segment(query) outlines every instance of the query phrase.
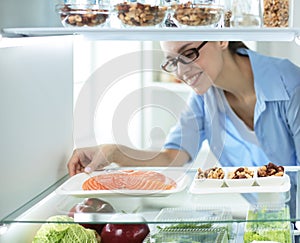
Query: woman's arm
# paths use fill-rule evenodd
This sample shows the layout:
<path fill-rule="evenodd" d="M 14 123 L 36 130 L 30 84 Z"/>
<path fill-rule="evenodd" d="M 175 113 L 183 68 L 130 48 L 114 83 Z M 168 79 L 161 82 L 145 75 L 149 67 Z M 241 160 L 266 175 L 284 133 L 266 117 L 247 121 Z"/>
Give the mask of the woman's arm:
<path fill-rule="evenodd" d="M 299 87 L 294 90 L 294 91 L 287 108 L 287 120 L 293 139 L 294 142 L 296 155 L 297 165 L 300 165 L 300 87 Z"/>
<path fill-rule="evenodd" d="M 115 144 L 106 144 L 93 147 L 83 148 L 78 149 L 74 150 L 73 154 L 70 159 L 68 163 L 68 169 L 70 176 L 74 175 L 81 172 L 85 172 L 89 173 L 97 169 L 101 169 L 106 166 L 113 162 L 119 164 L 117 165 L 125 167 L 128 166 L 146 166 L 150 167 L 161 166 L 181 166 L 190 160 L 188 153 L 182 150 L 168 149 L 157 151 L 140 150 L 127 147 L 127 146 Z"/>

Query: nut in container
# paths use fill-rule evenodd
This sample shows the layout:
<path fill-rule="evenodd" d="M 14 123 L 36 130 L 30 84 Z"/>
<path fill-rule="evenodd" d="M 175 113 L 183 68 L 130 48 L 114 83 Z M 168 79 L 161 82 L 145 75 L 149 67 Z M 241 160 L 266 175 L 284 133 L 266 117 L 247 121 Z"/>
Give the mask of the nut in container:
<path fill-rule="evenodd" d="M 282 27 L 280 28 L 292 27 L 292 20 L 293 0 L 261 0 L 263 4 L 262 11 L 263 9 L 263 26 L 266 27 Z"/>
<path fill-rule="evenodd" d="M 277 165 L 271 162 L 270 162 L 267 164 L 262 166 L 257 169 L 257 176 L 256 181 L 258 185 L 263 186 L 279 186 L 286 182 L 288 175 L 285 174 L 285 171 L 283 166 Z"/>
<path fill-rule="evenodd" d="M 56 5 L 56 12 L 60 15 L 61 22 L 64 27 L 101 27 L 105 26 L 108 22 L 110 13 L 109 6 L 101 3 L 97 3 L 93 1 L 65 1 L 64 3 Z"/>
<path fill-rule="evenodd" d="M 168 7 L 158 1 L 141 1 L 143 0 L 135 2 L 125 1 L 117 3 L 114 7 L 117 17 L 120 21 L 123 27 L 146 27 L 151 26 L 149 27 L 160 26 L 165 19 Z"/>
<path fill-rule="evenodd" d="M 221 21 L 223 17 L 224 11 L 224 7 L 215 1 L 183 1 L 178 3 L 172 4 L 173 16 L 174 22 L 180 27 L 222 27 Z"/>
<path fill-rule="evenodd" d="M 226 183 L 228 187 L 248 187 L 253 185 L 255 181 L 256 173 L 256 172 L 255 168 L 242 167 L 238 167 L 236 168 L 232 168 L 227 171 L 225 178 L 225 183 Z"/>
<path fill-rule="evenodd" d="M 220 187 L 222 186 L 224 181 L 225 173 L 223 169 L 219 167 L 213 167 L 205 170 L 198 168 L 196 175 L 194 179 L 195 185 L 198 187 L 203 187 L 207 188 L 214 187 Z"/>

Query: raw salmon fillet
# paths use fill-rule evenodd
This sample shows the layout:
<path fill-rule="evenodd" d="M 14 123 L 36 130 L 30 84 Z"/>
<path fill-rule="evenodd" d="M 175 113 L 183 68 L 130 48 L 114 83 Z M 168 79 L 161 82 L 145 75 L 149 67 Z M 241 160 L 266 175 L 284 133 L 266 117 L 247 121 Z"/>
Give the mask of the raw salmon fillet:
<path fill-rule="evenodd" d="M 84 182 L 82 186 L 82 190 L 170 190 L 176 188 L 176 182 L 172 179 L 158 172 L 150 171 L 126 170 L 120 170 L 122 171 L 117 171 L 106 173 L 91 177 Z"/>

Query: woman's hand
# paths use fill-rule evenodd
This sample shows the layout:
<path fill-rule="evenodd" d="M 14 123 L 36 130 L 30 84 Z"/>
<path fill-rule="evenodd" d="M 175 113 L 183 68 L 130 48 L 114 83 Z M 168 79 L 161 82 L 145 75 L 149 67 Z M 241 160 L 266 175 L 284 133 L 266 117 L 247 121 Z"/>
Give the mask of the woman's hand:
<path fill-rule="evenodd" d="M 97 169 L 101 169 L 109 164 L 113 161 L 109 159 L 111 158 L 114 145 L 101 145 L 99 146 L 91 147 L 75 149 L 67 165 L 68 167 L 68 171 L 70 176 L 83 172 L 89 173 Z"/>
<path fill-rule="evenodd" d="M 93 147 L 83 148 L 78 149 L 74 150 L 73 154 L 68 163 L 68 169 L 70 176 L 83 172 L 90 173 L 97 169 L 101 169 L 113 162 L 121 166 L 127 167 L 132 166 L 138 167 L 143 166 L 181 166 L 190 160 L 189 154 L 183 150 L 177 150 L 169 149 L 158 151 L 154 151 L 142 150 L 130 148 L 126 146 L 118 144 L 106 144 Z"/>

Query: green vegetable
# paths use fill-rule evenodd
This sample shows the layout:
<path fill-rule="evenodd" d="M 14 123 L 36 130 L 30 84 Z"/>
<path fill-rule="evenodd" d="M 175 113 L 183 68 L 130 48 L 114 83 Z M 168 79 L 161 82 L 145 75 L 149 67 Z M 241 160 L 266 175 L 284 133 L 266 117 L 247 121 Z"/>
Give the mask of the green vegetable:
<path fill-rule="evenodd" d="M 63 215 L 56 215 L 58 216 L 53 216 L 48 219 L 48 221 L 59 222 L 66 222 L 64 223 L 47 223 L 43 224 L 36 234 L 32 242 L 33 243 L 71 243 L 69 242 L 76 243 L 98 243 L 99 241 L 97 240 L 96 233 L 94 230 L 87 229 L 80 225 L 75 223 L 73 223 L 73 219 L 67 216 Z"/>
<path fill-rule="evenodd" d="M 207 229 L 212 228 L 212 224 L 211 223 L 203 224 L 184 223 L 178 223 L 180 224 L 176 224 L 168 226 L 163 227 L 159 226 L 157 226 L 158 229 L 166 231 L 170 229 Z"/>
<path fill-rule="evenodd" d="M 283 220 L 288 218 L 289 212 L 288 208 L 285 207 L 280 209 L 275 210 L 264 208 L 256 210 L 250 210 L 248 213 L 248 220 L 258 220 L 253 222 L 248 222 L 246 225 L 246 229 L 244 235 L 244 243 L 249 243 L 255 240 L 260 241 L 272 241 L 284 243 L 292 243 L 291 236 L 291 232 L 290 223 L 287 221 L 276 221 L 277 218 Z"/>
<path fill-rule="evenodd" d="M 277 230 L 270 230 L 267 229 L 263 230 L 259 230 L 252 232 L 245 232 L 244 237 L 244 242 L 246 243 L 255 241 L 253 240 L 260 241 L 272 241 L 284 243 L 291 243 L 291 239 L 290 232 L 286 230 L 281 230 L 283 231 Z"/>
<path fill-rule="evenodd" d="M 227 227 L 216 227 L 211 223 L 181 223 L 166 226 L 165 227 L 157 226 L 158 232 L 151 236 L 151 239 L 156 243 L 218 243 L 223 241 L 227 242 Z M 152 241 L 147 241 L 150 242 Z"/>

